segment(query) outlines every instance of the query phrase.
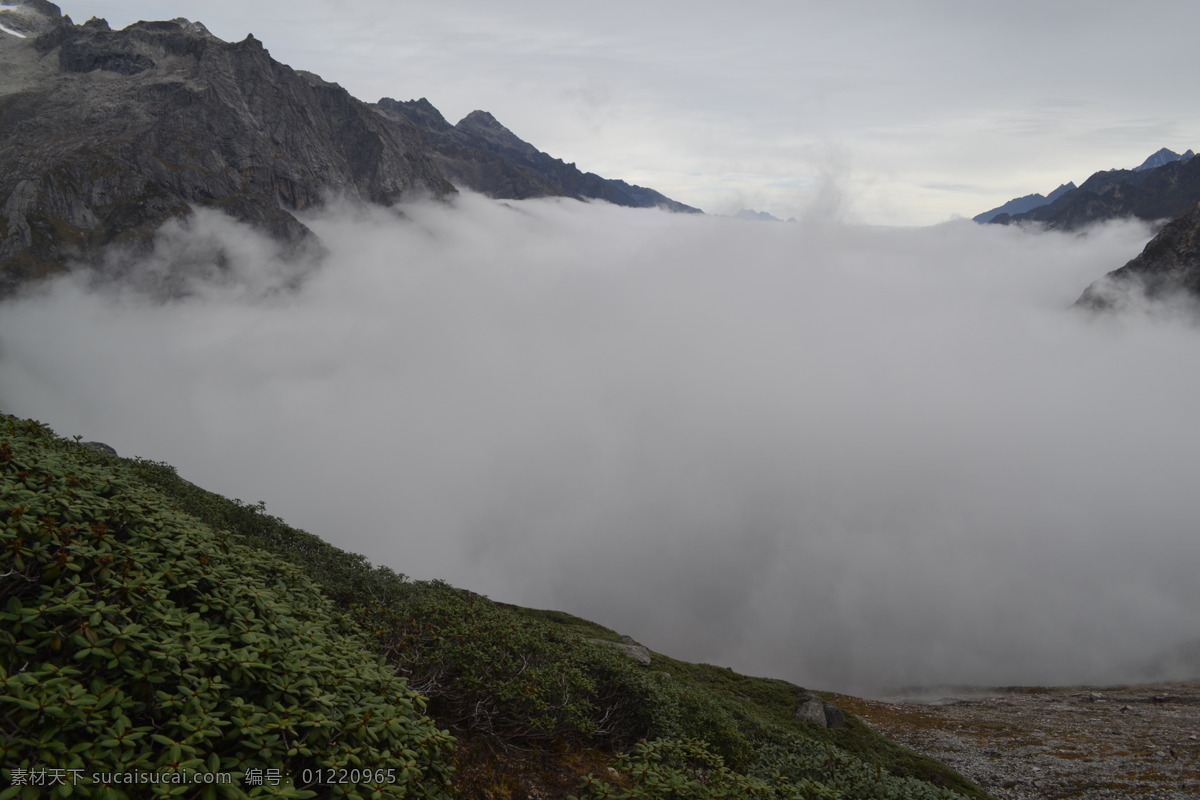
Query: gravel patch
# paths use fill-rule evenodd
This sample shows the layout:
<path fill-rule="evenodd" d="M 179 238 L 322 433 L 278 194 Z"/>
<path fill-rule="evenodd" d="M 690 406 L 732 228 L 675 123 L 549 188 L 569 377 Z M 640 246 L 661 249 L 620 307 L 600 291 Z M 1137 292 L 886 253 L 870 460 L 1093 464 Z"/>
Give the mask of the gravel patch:
<path fill-rule="evenodd" d="M 941 760 L 1001 800 L 1103 800 L 1138 797 L 1147 800 L 1195 800 L 1200 797 L 1200 683 L 1137 686 L 978 689 L 931 701 L 881 701 L 842 697 L 832 701 L 854 713 L 881 733 L 919 752 Z"/>

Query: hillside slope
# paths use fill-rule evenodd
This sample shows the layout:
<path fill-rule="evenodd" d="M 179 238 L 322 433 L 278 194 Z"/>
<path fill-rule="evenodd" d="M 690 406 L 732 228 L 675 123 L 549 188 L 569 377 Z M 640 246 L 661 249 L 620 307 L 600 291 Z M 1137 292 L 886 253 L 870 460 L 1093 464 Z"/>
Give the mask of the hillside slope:
<path fill-rule="evenodd" d="M 290 789 L 290 797 L 328 796 L 334 787 L 349 797 L 425 797 L 668 798 L 987 798 L 986 794 L 942 765 L 874 735 L 863 723 L 796 686 L 649 653 L 648 666 L 627 656 L 615 631 L 559 612 L 512 608 L 438 582 L 415 582 L 338 549 L 251 506 L 219 497 L 182 480 L 166 464 L 122 459 L 58 437 L 39 423 L 0 416 L 0 546 L 0 767 L 14 797 L 42 769 L 73 779 L 76 796 L 120 797 L 119 785 L 101 786 L 107 774 L 191 775 L 181 797 L 241 797 Z M 200 786 L 197 775 L 227 775 L 221 786 Z M 258 785 L 273 776 L 280 786 Z"/>

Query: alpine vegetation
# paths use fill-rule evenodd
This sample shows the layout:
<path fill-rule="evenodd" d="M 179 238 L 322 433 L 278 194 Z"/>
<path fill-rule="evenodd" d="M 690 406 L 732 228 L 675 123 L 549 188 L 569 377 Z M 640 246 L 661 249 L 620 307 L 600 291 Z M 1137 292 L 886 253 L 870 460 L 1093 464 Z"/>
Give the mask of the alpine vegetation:
<path fill-rule="evenodd" d="M 504 606 L 440 582 L 417 582 L 338 549 L 251 506 L 203 491 L 163 463 L 120 459 L 104 446 L 59 438 L 38 422 L 0 416 L 0 488 L 8 502 L 0 512 L 4 572 L 0 578 L 0 753 L 7 797 L 30 797 L 55 784 L 80 797 L 116 798 L 163 792 L 186 797 L 256 797 L 436 798 L 501 796 L 672 797 L 848 798 L 899 797 L 932 800 L 987 796 L 943 766 L 884 741 L 850 715 L 837 711 L 835 727 L 814 724 L 796 709 L 820 701 L 796 686 L 657 656 L 644 666 L 593 640 L 617 638 L 613 631 L 570 615 Z"/>

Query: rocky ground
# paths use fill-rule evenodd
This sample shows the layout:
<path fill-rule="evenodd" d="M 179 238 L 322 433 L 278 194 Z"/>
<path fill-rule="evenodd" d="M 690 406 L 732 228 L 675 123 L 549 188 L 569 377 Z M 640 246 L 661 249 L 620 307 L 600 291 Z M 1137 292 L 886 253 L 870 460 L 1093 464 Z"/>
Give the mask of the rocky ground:
<path fill-rule="evenodd" d="M 1111 798 L 1143 798 L 1147 800 L 1193 800 L 1200 797 L 1200 683 L 1146 685 L 1142 686 L 1027 688 L 950 691 L 939 699 L 864 700 L 839 696 L 831 701 L 853 712 L 888 737 L 945 762 L 1001 800 L 1107 800 Z"/>

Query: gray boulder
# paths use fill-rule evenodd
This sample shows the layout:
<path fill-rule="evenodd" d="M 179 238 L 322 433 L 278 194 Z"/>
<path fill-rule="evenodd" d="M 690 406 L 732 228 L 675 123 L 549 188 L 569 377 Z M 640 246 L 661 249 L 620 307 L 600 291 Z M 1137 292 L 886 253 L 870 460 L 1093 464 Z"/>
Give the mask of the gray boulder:
<path fill-rule="evenodd" d="M 623 636 L 620 642 L 601 639 L 588 639 L 593 643 L 611 647 L 620 651 L 643 667 L 648 667 L 651 663 L 650 651 L 644 646 L 639 644 L 629 636 Z"/>
<path fill-rule="evenodd" d="M 836 707 L 823 701 L 819 698 L 809 695 L 805 701 L 798 708 L 795 715 L 797 719 L 806 720 L 825 728 L 841 728 L 846 726 L 846 721 L 844 713 Z"/>

